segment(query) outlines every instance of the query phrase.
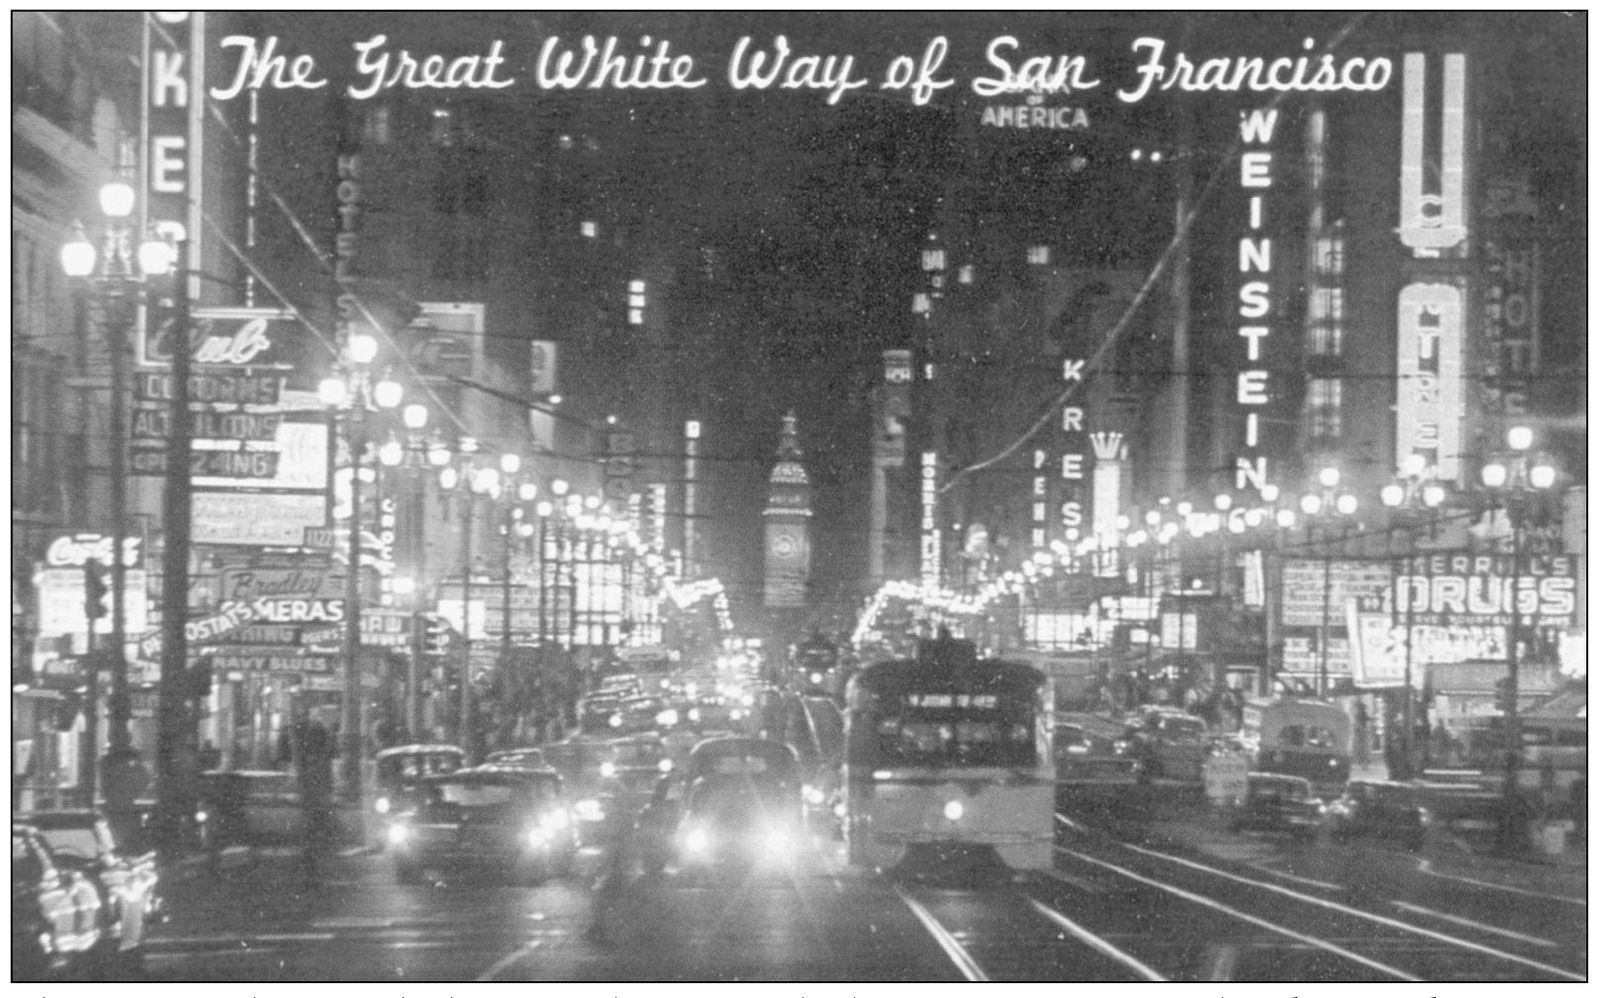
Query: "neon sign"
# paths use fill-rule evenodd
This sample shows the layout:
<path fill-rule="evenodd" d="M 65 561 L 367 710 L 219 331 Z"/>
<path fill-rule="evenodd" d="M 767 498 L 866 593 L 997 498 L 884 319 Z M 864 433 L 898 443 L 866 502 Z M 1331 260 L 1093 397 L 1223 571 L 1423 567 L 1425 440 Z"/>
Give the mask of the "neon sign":
<path fill-rule="evenodd" d="M 1239 131 L 1242 144 L 1249 148 L 1241 154 L 1239 176 L 1241 188 L 1247 192 L 1246 233 L 1240 238 L 1237 255 L 1237 267 L 1240 278 L 1237 334 L 1245 343 L 1242 366 L 1236 377 L 1235 400 L 1241 420 L 1241 437 L 1235 459 L 1236 489 L 1262 489 L 1269 481 L 1267 455 L 1261 451 L 1260 413 L 1270 400 L 1268 392 L 1269 373 L 1263 340 L 1270 335 L 1272 250 L 1271 238 L 1264 232 L 1269 216 L 1263 191 L 1272 185 L 1273 154 L 1269 149 L 1280 112 L 1268 108 L 1241 112 Z"/>

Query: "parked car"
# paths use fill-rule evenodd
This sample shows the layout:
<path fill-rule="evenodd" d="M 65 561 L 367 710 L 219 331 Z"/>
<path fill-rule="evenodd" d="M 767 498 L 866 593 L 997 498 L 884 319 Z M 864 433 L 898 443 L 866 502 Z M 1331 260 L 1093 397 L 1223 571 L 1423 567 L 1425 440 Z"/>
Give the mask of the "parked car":
<path fill-rule="evenodd" d="M 104 940 L 102 905 L 98 889 L 84 870 L 64 868 L 38 830 L 31 826 L 14 822 L 12 828 L 12 980 L 17 981 L 38 981 L 57 971 L 76 972 L 89 966 Z"/>
<path fill-rule="evenodd" d="M 299 786 L 295 772 L 272 770 L 215 770 L 201 774 L 200 800 L 196 815 L 196 824 L 203 849 L 216 850 L 230 846 L 280 844 L 297 841 L 301 834 L 303 818 Z"/>
<path fill-rule="evenodd" d="M 1412 851 L 1418 851 L 1423 847 L 1429 826 L 1429 815 L 1416 799 L 1414 787 L 1408 784 L 1388 781 L 1356 780 L 1347 784 L 1342 795 L 1330 805 L 1329 812 L 1332 822 L 1331 835 L 1337 839 L 1368 837 L 1379 838 L 1397 842 Z"/>
<path fill-rule="evenodd" d="M 132 857 L 119 848 L 108 820 L 101 814 L 90 809 L 31 813 L 18 819 L 35 828 L 51 850 L 60 871 L 81 872 L 98 888 L 101 910 L 101 954 L 121 969 L 137 969 L 141 958 L 148 925 L 158 917 L 160 905 L 154 852 Z"/>
<path fill-rule="evenodd" d="M 472 768 L 423 778 L 417 803 L 393 815 L 385 830 L 387 848 L 398 882 L 414 882 L 426 871 L 477 867 L 512 876 L 524 882 L 538 883 L 566 867 L 575 849 L 575 829 L 558 777 L 537 779 L 541 774 L 525 771 Z"/>
<path fill-rule="evenodd" d="M 1230 814 L 1230 829 L 1235 832 L 1246 831 L 1288 832 L 1300 840 L 1313 841 L 1324 822 L 1324 804 L 1314 795 L 1310 782 L 1304 778 L 1279 774 L 1253 773 L 1248 775 L 1247 795 L 1232 807 Z"/>

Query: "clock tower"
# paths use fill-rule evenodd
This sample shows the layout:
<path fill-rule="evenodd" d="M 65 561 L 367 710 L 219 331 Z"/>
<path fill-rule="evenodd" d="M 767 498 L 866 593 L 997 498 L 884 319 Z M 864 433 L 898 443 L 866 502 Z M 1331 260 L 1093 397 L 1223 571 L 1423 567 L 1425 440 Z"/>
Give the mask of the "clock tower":
<path fill-rule="evenodd" d="M 764 605 L 768 608 L 782 609 L 801 608 L 805 606 L 805 588 L 810 566 L 810 548 L 808 522 L 812 515 L 810 480 L 801 462 L 802 455 L 797 440 L 795 415 L 791 410 L 784 418 L 777 454 L 778 459 L 770 472 L 768 502 L 763 514 L 765 542 Z"/>

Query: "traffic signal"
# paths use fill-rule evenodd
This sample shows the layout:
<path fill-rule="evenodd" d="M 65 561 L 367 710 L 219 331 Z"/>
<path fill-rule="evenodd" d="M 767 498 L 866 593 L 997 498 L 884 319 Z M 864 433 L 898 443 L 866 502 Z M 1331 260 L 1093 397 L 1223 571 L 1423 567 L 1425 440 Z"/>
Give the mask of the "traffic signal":
<path fill-rule="evenodd" d="M 83 564 L 85 593 L 85 614 L 90 621 L 106 617 L 109 612 L 108 596 L 110 591 L 107 581 L 107 567 L 99 562 L 88 558 Z"/>

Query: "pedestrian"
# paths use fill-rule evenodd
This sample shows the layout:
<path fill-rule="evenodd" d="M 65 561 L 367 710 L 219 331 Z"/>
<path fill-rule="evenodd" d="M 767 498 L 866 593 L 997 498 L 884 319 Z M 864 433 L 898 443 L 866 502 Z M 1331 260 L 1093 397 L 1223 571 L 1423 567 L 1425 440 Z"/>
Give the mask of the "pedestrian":
<path fill-rule="evenodd" d="M 606 945 L 611 944 L 610 916 L 626 895 L 630 880 L 630 857 L 633 822 L 625 807 L 613 806 L 605 814 L 599 872 L 593 890 L 592 920 L 585 934 L 589 940 Z"/>
<path fill-rule="evenodd" d="M 320 860 L 333 847 L 335 824 L 333 797 L 333 765 L 335 753 L 335 738 L 320 722 L 304 719 L 294 726 L 293 735 L 302 819 L 303 848 L 302 853 L 304 881 L 311 886 L 318 882 Z"/>

